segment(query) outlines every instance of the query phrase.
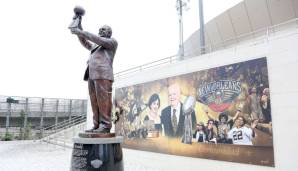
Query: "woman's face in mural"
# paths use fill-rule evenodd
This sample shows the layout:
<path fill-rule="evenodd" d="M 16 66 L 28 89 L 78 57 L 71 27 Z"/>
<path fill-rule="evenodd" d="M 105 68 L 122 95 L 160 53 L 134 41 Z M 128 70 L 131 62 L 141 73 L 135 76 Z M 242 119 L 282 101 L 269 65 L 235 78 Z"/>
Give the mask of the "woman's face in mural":
<path fill-rule="evenodd" d="M 156 100 L 151 104 L 150 108 L 152 111 L 156 113 L 157 111 L 158 113 L 159 105 L 159 100 L 158 99 Z"/>
<path fill-rule="evenodd" d="M 213 121 L 209 121 L 208 123 L 208 127 L 207 125 L 208 129 L 214 128 L 213 127 L 214 122 Z"/>

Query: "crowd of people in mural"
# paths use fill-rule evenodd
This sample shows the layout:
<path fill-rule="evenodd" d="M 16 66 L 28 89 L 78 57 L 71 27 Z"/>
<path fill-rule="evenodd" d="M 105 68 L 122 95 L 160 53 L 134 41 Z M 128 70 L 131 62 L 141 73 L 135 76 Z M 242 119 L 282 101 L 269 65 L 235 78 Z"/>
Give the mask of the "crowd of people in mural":
<path fill-rule="evenodd" d="M 178 138 L 182 140 L 186 138 L 186 130 L 190 128 L 192 135 L 192 143 L 217 143 L 247 145 L 253 145 L 254 139 L 258 136 L 256 130 L 262 131 L 269 135 L 272 135 L 271 123 L 271 114 L 270 97 L 268 85 L 268 76 L 262 71 L 267 66 L 259 67 L 253 63 L 250 63 L 251 66 L 245 67 L 240 72 L 241 64 L 226 66 L 207 71 L 203 71 L 198 74 L 201 77 L 196 77 L 195 80 L 200 83 L 213 80 L 206 79 L 211 78 L 219 80 L 231 79 L 240 81 L 244 83 L 242 93 L 244 94 L 240 103 L 233 100 L 234 109 L 229 109 L 219 112 L 215 112 L 210 109 L 207 104 L 200 104 L 201 108 L 200 113 L 194 107 L 189 114 L 190 122 L 187 123 L 184 105 L 181 98 L 186 96 L 181 93 L 181 88 L 178 83 L 174 83 L 167 86 L 167 94 L 168 104 L 161 105 L 161 98 L 165 97 L 158 92 L 152 93 L 146 101 L 143 97 L 144 89 L 137 86 L 133 86 L 126 88 L 118 89 L 118 103 L 124 110 L 123 121 L 119 131 L 120 134 L 128 138 L 147 138 L 153 131 L 158 132 L 157 136 L 164 136 L 170 138 Z M 199 118 L 203 116 L 208 120 Z M 198 98 L 194 103 L 199 103 Z"/>
<path fill-rule="evenodd" d="M 269 89 L 267 88 L 263 89 L 262 94 L 256 94 L 255 88 L 252 88 L 246 100 L 245 104 L 250 110 L 250 114 L 246 117 L 242 112 L 243 105 L 238 107 L 234 115 L 230 114 L 226 111 L 219 113 L 218 118 L 214 118 L 208 111 L 208 108 L 204 109 L 205 115 L 209 117 L 206 123 L 197 121 L 195 110 L 191 113 L 193 136 L 193 142 L 208 143 L 223 143 L 230 144 L 253 145 L 252 141 L 256 135 L 254 130 L 258 129 L 263 131 L 262 123 L 267 124 L 271 124 L 271 115 Z M 161 103 L 159 95 L 155 93 L 151 95 L 147 103 L 144 103 L 141 99 L 135 98 L 131 99 L 127 105 L 128 107 L 125 119 L 126 123 L 123 127 L 123 135 L 127 135 L 128 138 L 146 138 L 148 135 L 148 131 L 153 130 L 157 131 L 164 136 L 178 138 L 183 137 L 185 128 L 185 117 L 183 114 L 183 104 L 180 100 L 181 93 L 180 92 L 179 85 L 175 84 L 168 87 L 168 93 L 169 105 L 160 111 L 160 103 Z M 149 112 L 143 117 L 139 115 L 146 107 L 149 108 Z"/>
<path fill-rule="evenodd" d="M 205 126 L 203 122 L 198 123 L 196 129 L 196 130 L 193 136 L 196 142 L 221 143 L 232 144 L 249 145 L 253 145 L 252 140 L 255 136 L 254 128 L 255 129 L 256 128 L 258 120 L 253 121 L 250 126 L 245 124 L 247 124 L 247 123 L 246 119 L 242 116 L 241 115 L 241 110 L 238 109 L 235 115 L 232 119 L 228 120 L 228 115 L 225 113 L 220 113 L 218 120 L 209 119 L 206 126 Z M 208 112 L 205 113 L 208 115 Z"/>

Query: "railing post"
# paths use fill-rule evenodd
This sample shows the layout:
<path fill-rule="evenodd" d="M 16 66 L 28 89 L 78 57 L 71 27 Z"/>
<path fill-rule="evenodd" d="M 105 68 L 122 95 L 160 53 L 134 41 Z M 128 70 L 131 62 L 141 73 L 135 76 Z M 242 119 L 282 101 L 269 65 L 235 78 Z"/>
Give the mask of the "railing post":
<path fill-rule="evenodd" d="M 42 139 L 43 137 L 43 132 L 44 134 L 43 125 L 43 118 L 44 112 L 43 114 L 44 110 L 44 98 L 42 98 L 41 109 L 41 116 L 40 123 L 40 127 L 41 133 L 40 131 L 41 137 Z"/>
<path fill-rule="evenodd" d="M 55 129 L 54 127 L 55 130 L 55 134 L 57 131 L 58 118 L 59 104 L 59 99 L 57 99 L 56 102 L 56 109 L 55 113 L 56 111 L 55 116 Z"/>
<path fill-rule="evenodd" d="M 69 103 L 69 124 L 71 124 L 72 110 L 72 100 L 70 100 Z"/>
<path fill-rule="evenodd" d="M 11 103 L 8 103 L 8 110 L 6 116 L 6 135 L 8 133 L 9 125 L 9 121 L 11 114 Z"/>
<path fill-rule="evenodd" d="M 28 100 L 29 102 L 28 98 L 26 98 L 25 107 L 24 121 L 24 126 L 25 130 L 27 126 L 28 114 L 29 110 L 28 109 Z"/>
<path fill-rule="evenodd" d="M 66 147 L 66 131 L 64 129 L 64 139 L 63 137 L 64 143 L 64 151 Z"/>

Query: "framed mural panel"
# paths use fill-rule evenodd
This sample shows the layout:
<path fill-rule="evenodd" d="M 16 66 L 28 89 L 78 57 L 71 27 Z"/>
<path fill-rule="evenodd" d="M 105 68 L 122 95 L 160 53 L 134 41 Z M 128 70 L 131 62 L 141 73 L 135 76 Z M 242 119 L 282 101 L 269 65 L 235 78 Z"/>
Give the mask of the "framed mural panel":
<path fill-rule="evenodd" d="M 270 96 L 268 76 L 267 61 L 266 57 L 256 59 L 209 69 L 176 76 L 150 82 L 115 89 L 116 104 L 123 111 L 116 125 L 116 134 L 125 137 L 123 146 L 127 148 L 177 155 L 244 163 L 274 167 L 273 135 L 272 130 Z"/>

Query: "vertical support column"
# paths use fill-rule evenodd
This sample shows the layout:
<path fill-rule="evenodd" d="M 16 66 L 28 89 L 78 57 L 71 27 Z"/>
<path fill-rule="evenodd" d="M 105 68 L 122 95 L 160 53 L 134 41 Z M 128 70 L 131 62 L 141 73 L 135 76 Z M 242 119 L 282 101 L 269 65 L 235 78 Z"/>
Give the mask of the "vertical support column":
<path fill-rule="evenodd" d="M 59 99 L 57 99 L 56 102 L 56 109 L 55 113 L 56 111 L 55 116 L 55 133 L 57 130 L 58 118 L 59 104 Z"/>
<path fill-rule="evenodd" d="M 42 98 L 41 107 L 41 114 L 40 125 L 41 135 L 41 139 L 43 136 L 43 123 L 44 109 L 44 98 Z"/>
<path fill-rule="evenodd" d="M 70 98 L 69 107 L 69 124 L 71 124 L 72 108 L 72 100 Z"/>
<path fill-rule="evenodd" d="M 9 125 L 9 121 L 11 114 L 11 103 L 8 103 L 8 110 L 6 116 L 6 133 L 8 133 Z"/>
<path fill-rule="evenodd" d="M 28 109 L 28 100 L 29 102 L 28 98 L 26 98 L 25 107 L 24 121 L 24 128 L 28 127 L 27 126 L 28 118 L 28 114 L 29 110 Z"/>

